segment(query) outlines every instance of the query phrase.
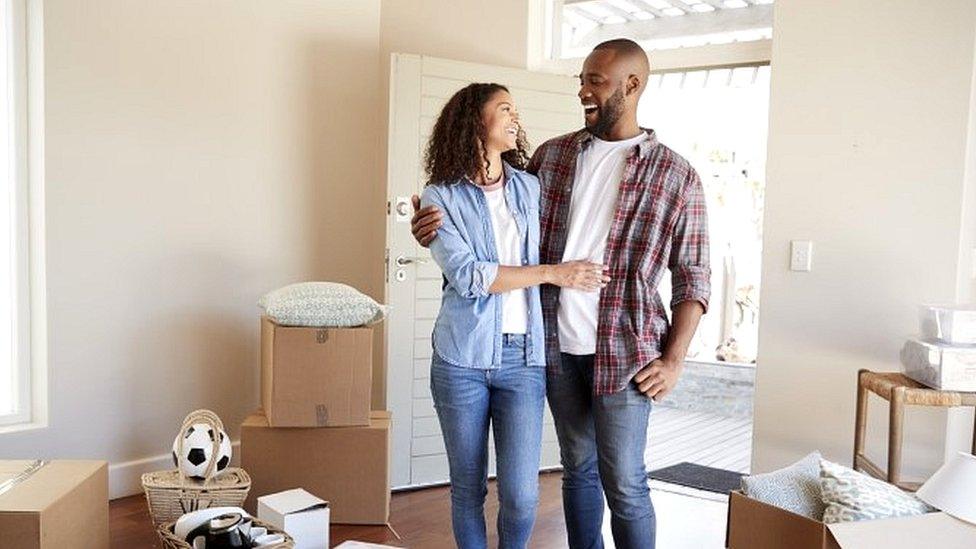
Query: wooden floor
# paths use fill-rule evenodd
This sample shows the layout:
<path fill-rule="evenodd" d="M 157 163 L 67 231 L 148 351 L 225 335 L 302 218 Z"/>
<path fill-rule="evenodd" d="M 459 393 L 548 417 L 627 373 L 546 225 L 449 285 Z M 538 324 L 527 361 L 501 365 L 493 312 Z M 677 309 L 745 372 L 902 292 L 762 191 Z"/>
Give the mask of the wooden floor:
<path fill-rule="evenodd" d="M 437 487 L 393 495 L 391 514 L 392 526 L 400 533 L 400 540 L 386 526 L 363 527 L 332 525 L 332 546 L 349 539 L 417 549 L 447 549 L 455 546 L 451 534 L 448 487 Z M 657 518 L 657 545 L 659 549 L 724 549 L 727 497 L 651 481 L 651 494 Z M 111 544 L 112 549 L 157 548 L 161 545 L 153 534 L 143 496 L 134 496 L 113 501 L 110 506 Z M 530 545 L 531 549 L 562 549 L 567 547 L 561 505 L 560 484 L 562 474 L 555 472 L 540 475 L 540 506 Z M 497 546 L 493 525 L 497 512 L 497 500 L 492 482 L 486 506 L 490 547 Z M 610 529 L 609 511 L 604 509 L 603 535 L 607 549 L 614 549 Z"/>
<path fill-rule="evenodd" d="M 731 418 L 658 406 L 653 412 L 649 426 L 646 460 L 648 471 L 686 461 L 747 473 L 750 460 L 752 424 L 751 419 Z M 350 539 L 397 546 L 430 549 L 454 547 L 450 526 L 449 487 L 437 487 L 394 494 L 391 503 L 391 528 L 332 525 L 331 542 L 335 545 Z M 659 548 L 670 549 L 674 547 L 721 547 L 720 540 L 724 531 L 724 499 L 713 494 L 698 498 L 678 495 L 666 487 L 652 483 L 657 489 L 652 492 L 659 520 Z M 113 501 L 110 507 L 111 539 L 113 549 L 148 548 L 161 547 L 152 529 L 144 497 L 139 495 Z M 542 549 L 566 547 L 560 488 L 561 472 L 540 474 L 540 505 L 530 547 Z M 708 525 L 697 524 L 690 529 L 677 525 L 688 514 L 706 514 L 712 518 Z M 491 482 L 486 507 L 487 524 L 493 525 L 497 514 L 497 498 Z M 492 527 L 488 527 L 491 547 L 496 545 Z M 663 523 L 669 509 L 675 517 Z M 688 537 L 691 530 L 706 538 Z"/>
<path fill-rule="evenodd" d="M 391 504 L 391 526 L 399 534 L 400 540 L 391 529 L 381 526 L 354 526 L 332 525 L 330 542 L 334 545 L 350 539 L 412 548 L 433 549 L 454 547 L 450 524 L 449 487 L 436 487 L 416 491 L 394 493 Z M 153 532 L 144 497 L 140 495 L 111 501 L 110 509 L 111 548 L 115 549 L 160 548 L 160 543 Z M 561 504 L 560 484 L 561 473 L 540 474 L 540 503 L 531 548 L 565 548 L 565 535 Z M 497 497 L 493 481 L 490 485 L 486 506 L 486 521 L 493 526 L 497 513 Z M 490 546 L 497 546 L 493 527 L 489 527 Z"/>
<path fill-rule="evenodd" d="M 680 410 L 658 405 L 651 414 L 648 431 L 648 441 L 645 457 L 645 462 L 649 471 L 688 461 L 704 465 L 748 474 L 750 466 L 753 424 L 751 418 L 732 418 L 706 413 Z"/>

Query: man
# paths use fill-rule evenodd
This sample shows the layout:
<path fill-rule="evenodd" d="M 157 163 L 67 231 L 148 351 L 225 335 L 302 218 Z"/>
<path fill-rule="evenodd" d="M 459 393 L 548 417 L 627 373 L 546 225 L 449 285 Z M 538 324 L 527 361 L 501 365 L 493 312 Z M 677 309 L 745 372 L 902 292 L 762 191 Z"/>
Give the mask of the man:
<path fill-rule="evenodd" d="M 612 281 L 598 294 L 542 286 L 542 300 L 548 363 L 548 400 L 555 421 L 563 468 L 563 504 L 569 544 L 574 549 L 603 548 L 602 519 L 606 494 L 615 546 L 621 548 L 654 548 L 656 524 L 644 464 L 647 425 L 652 400 L 659 400 L 675 388 L 689 344 L 708 303 L 710 275 L 705 201 L 700 180 L 687 161 L 658 142 L 654 132 L 637 126 L 637 105 L 651 71 L 646 53 L 634 41 L 619 39 L 599 44 L 584 62 L 578 94 L 584 111 L 585 129 L 549 140 L 537 149 L 527 169 L 539 177 L 541 186 L 541 262 L 548 265 L 580 258 L 605 264 Z M 423 246 L 435 238 L 441 213 L 429 208 L 416 212 L 412 226 L 414 235 Z M 657 288 L 666 268 L 672 272 L 671 326 Z"/>

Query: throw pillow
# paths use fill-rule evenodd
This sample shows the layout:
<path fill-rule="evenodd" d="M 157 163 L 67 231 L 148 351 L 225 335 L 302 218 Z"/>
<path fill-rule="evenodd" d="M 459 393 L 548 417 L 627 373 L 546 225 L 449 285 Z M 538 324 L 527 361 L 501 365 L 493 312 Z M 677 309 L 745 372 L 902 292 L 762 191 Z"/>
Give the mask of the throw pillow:
<path fill-rule="evenodd" d="M 822 495 L 826 507 L 822 522 L 829 523 L 848 522 L 924 514 L 935 510 L 916 497 L 890 484 L 836 463 L 821 459 L 821 475 L 820 479 Z"/>
<path fill-rule="evenodd" d="M 386 313 L 385 307 L 348 285 L 329 282 L 306 282 L 289 285 L 270 292 L 261 298 L 259 305 L 265 310 L 265 314 L 278 324 L 285 326 L 327 327 L 352 327 L 377 322 L 383 319 Z"/>
<path fill-rule="evenodd" d="M 771 472 L 746 476 L 741 479 L 742 489 L 745 495 L 751 498 L 820 521 L 823 515 L 825 506 L 821 497 L 820 478 L 820 466 L 821 456 L 819 452 L 814 452 L 791 465 Z"/>

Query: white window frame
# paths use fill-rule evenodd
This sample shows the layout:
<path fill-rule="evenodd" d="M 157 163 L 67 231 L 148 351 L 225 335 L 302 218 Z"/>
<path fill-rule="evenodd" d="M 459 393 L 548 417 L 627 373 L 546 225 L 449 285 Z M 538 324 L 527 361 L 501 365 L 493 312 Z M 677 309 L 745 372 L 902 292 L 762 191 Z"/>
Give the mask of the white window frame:
<path fill-rule="evenodd" d="M 14 413 L 0 415 L 0 433 L 47 426 L 46 296 L 45 282 L 43 189 L 44 185 L 43 42 L 43 25 L 42 0 L 0 0 L 0 5 L 4 11 L 2 36 L 9 41 L 11 56 L 6 60 L 13 75 L 11 117 L 13 122 L 12 141 L 13 187 L 12 191 L 14 223 L 12 240 L 15 265 L 11 290 L 14 314 L 13 323 L 13 351 L 16 407 Z"/>
<path fill-rule="evenodd" d="M 649 51 L 653 73 L 694 71 L 694 70 L 770 64 L 772 49 L 771 38 L 752 41 Z M 533 0 L 530 4 L 527 67 L 532 70 L 575 76 L 579 73 L 583 58 L 561 58 L 555 45 L 559 42 L 561 29 L 560 18 L 556 15 L 562 6 L 563 0 Z"/>

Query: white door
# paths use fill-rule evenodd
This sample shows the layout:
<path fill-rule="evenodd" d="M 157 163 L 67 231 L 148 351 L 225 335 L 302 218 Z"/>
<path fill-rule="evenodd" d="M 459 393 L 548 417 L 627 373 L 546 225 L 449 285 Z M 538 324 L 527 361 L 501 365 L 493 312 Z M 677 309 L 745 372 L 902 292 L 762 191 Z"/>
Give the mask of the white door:
<path fill-rule="evenodd" d="M 538 144 L 550 138 L 579 128 L 582 122 L 575 78 L 406 54 L 392 54 L 391 70 L 388 197 L 390 203 L 387 230 L 387 299 L 392 308 L 388 321 L 387 358 L 387 404 L 393 415 L 392 486 L 396 488 L 448 482 L 449 474 L 444 445 L 429 389 L 429 372 L 431 353 L 430 335 L 440 303 L 441 273 L 426 249 L 417 245 L 410 232 L 411 195 L 420 193 L 425 182 L 422 163 L 423 151 L 436 117 L 443 105 L 455 91 L 472 82 L 497 82 L 509 88 L 518 106 L 522 123 L 531 144 Z M 559 466 L 558 447 L 551 417 L 546 407 L 541 468 Z M 494 449 L 490 449 L 490 475 L 495 471 Z"/>

